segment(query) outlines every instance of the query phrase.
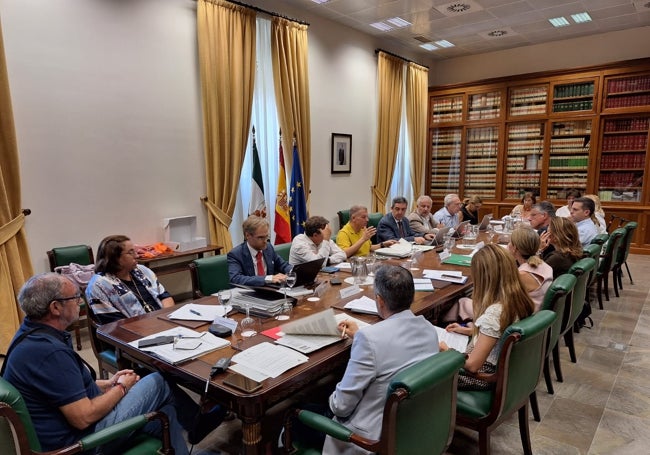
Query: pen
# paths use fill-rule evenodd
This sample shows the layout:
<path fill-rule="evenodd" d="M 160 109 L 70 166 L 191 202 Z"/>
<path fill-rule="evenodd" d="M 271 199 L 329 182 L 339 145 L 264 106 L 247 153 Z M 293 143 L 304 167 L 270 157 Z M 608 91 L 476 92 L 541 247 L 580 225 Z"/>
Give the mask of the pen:
<path fill-rule="evenodd" d="M 341 333 L 341 337 L 344 337 L 345 336 L 345 332 L 346 328 L 347 327 L 345 323 L 343 323 L 343 328 Z"/>
<path fill-rule="evenodd" d="M 456 276 L 458 275 L 445 274 L 441 274 L 441 277 L 445 277 L 450 278 L 460 279 L 462 277 Z"/>
<path fill-rule="evenodd" d="M 201 316 L 203 315 L 199 312 L 193 309 L 188 310 L 190 311 L 190 313 L 200 316 Z"/>

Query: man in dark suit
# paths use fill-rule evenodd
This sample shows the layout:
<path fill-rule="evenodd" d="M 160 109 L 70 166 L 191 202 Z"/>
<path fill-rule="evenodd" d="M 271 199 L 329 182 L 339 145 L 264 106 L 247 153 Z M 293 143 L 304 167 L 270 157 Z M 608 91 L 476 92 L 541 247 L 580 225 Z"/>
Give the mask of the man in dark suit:
<path fill-rule="evenodd" d="M 414 232 L 409 225 L 409 220 L 405 216 L 407 208 L 407 200 L 403 197 L 399 196 L 394 198 L 391 205 L 391 212 L 383 216 L 380 221 L 377 228 L 377 237 L 380 242 L 391 240 L 403 239 L 414 242 L 418 244 L 422 244 L 434 238 L 434 234 L 426 234 L 423 236 Z"/>
<path fill-rule="evenodd" d="M 252 215 L 247 218 L 243 224 L 244 242 L 236 247 L 228 253 L 227 258 L 229 277 L 231 283 L 252 286 L 263 286 L 267 283 L 280 283 L 286 280 L 286 275 L 292 268 L 290 264 L 280 257 L 269 243 L 269 222 L 264 218 Z"/>

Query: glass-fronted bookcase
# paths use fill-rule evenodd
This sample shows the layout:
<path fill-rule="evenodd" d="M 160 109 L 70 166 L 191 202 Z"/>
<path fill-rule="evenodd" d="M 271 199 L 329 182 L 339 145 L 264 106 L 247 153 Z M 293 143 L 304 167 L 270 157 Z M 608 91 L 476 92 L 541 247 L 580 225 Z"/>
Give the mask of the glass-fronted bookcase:
<path fill-rule="evenodd" d="M 557 206 L 565 204 L 567 189 L 578 189 L 584 194 L 596 194 L 601 198 L 606 214 L 616 214 L 640 222 L 633 247 L 650 254 L 650 192 L 644 178 L 650 171 L 649 155 L 650 129 L 650 58 L 634 61 L 573 70 L 540 73 L 430 89 L 429 153 L 431 170 L 427 184 L 435 203 L 449 193 L 458 193 L 462 198 L 478 194 L 484 201 L 484 211 L 501 215 L 508 212 L 525 191 L 535 191 L 540 199 L 550 200 Z"/>

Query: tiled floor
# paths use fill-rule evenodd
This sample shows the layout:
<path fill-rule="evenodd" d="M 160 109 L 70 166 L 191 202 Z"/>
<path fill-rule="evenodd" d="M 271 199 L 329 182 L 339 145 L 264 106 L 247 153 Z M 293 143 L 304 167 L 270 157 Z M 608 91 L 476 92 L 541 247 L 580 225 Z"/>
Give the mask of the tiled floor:
<path fill-rule="evenodd" d="M 555 395 L 548 395 L 542 379 L 537 392 L 542 420 L 539 424 L 530 418 L 530 428 L 534 454 L 614 454 L 647 453 L 650 442 L 650 283 L 647 272 L 650 267 L 650 256 L 631 255 L 628 261 L 635 284 L 631 286 L 626 274 L 623 280 L 624 288 L 619 299 L 610 290 L 611 302 L 604 302 L 605 310 L 594 308 L 592 316 L 596 325 L 592 330 L 584 329 L 576 336 L 577 364 L 570 363 L 567 348 L 561 348 L 564 383 L 554 382 Z M 194 454 L 220 450 L 224 454 L 237 453 L 240 448 L 235 442 L 241 437 L 239 420 L 234 420 L 223 424 L 194 449 Z M 516 415 L 492 433 L 492 451 L 496 454 L 513 454 L 522 453 Z M 478 454 L 476 433 L 458 428 L 448 454 Z M 91 362 L 95 362 L 88 339 L 84 337 L 81 355 Z"/>

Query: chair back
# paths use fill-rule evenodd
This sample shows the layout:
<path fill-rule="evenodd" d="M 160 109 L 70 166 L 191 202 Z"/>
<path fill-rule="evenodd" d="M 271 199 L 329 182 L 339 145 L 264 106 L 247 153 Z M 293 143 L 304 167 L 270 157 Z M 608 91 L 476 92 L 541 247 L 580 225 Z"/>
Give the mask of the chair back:
<path fill-rule="evenodd" d="M 371 226 L 377 228 L 378 225 L 381 219 L 384 215 L 382 213 L 378 212 L 374 212 L 369 214 L 368 226 Z M 374 244 L 378 243 L 378 239 L 376 233 L 371 239 L 371 243 Z"/>
<path fill-rule="evenodd" d="M 87 245 L 75 245 L 73 246 L 61 247 L 53 248 L 47 252 L 51 271 L 54 272 L 55 268 L 73 263 L 84 265 L 94 264 L 94 257 L 92 248 Z"/>
<path fill-rule="evenodd" d="M 553 281 L 546 293 L 543 301 L 540 310 L 547 310 L 555 312 L 557 317 L 551 326 L 551 329 L 548 338 L 547 354 L 549 354 L 557 343 L 562 333 L 564 319 L 567 318 L 567 324 L 571 313 L 567 309 L 567 299 L 571 294 L 575 287 L 578 279 L 573 275 L 567 273 L 559 276 Z"/>
<path fill-rule="evenodd" d="M 618 249 L 616 262 L 619 266 L 627 261 L 632 240 L 635 231 L 638 226 L 638 222 L 629 222 L 622 228 L 625 230 L 625 234 L 622 239 Z"/>
<path fill-rule="evenodd" d="M 598 275 L 604 275 L 608 273 L 612 270 L 620 244 L 625 233 L 625 228 L 618 228 L 611 233 L 601 256 L 601 260 L 598 267 Z"/>
<path fill-rule="evenodd" d="M 204 296 L 208 296 L 221 290 L 230 288 L 227 260 L 227 255 L 224 254 L 195 259 L 189 264 L 192 280 L 192 285 L 194 298 L 199 298 Z"/>
<path fill-rule="evenodd" d="M 592 258 L 583 258 L 572 265 L 568 272 L 576 277 L 577 281 L 571 299 L 571 307 L 570 318 L 568 322 L 568 327 L 572 328 L 578 317 L 582 311 L 587 295 L 587 289 L 591 275 L 596 266 L 596 261 Z"/>
<path fill-rule="evenodd" d="M 343 227 L 350 219 L 350 211 L 351 210 L 347 209 L 345 210 L 341 210 L 337 212 L 338 217 L 339 221 L 339 229 Z"/>
<path fill-rule="evenodd" d="M 384 409 L 382 432 L 382 445 L 385 450 L 380 453 L 401 454 L 411 454 L 415 453 L 438 454 L 444 453 L 452 439 L 455 425 L 456 401 L 458 373 L 465 360 L 462 354 L 453 349 L 433 355 L 402 371 L 395 376 L 389 385 L 387 402 Z"/>
<path fill-rule="evenodd" d="M 504 333 L 501 340 L 503 344 L 498 361 L 496 390 L 491 412 L 495 419 L 500 415 L 508 415 L 517 410 L 528 401 L 530 394 L 534 392 L 541 374 L 546 352 L 548 330 L 556 319 L 556 313 L 546 310 L 542 310 L 529 317 L 515 323 L 508 327 Z"/>
<path fill-rule="evenodd" d="M 605 244 L 608 240 L 609 238 L 609 234 L 607 233 L 601 233 L 603 234 L 598 234 L 594 237 L 590 243 L 591 244 L 596 244 L 601 246 Z"/>
<path fill-rule="evenodd" d="M 278 255 L 284 259 L 286 261 L 290 260 L 289 259 L 291 246 L 292 244 L 291 242 L 283 244 L 275 245 L 273 247 Z"/>
<path fill-rule="evenodd" d="M 595 281 L 596 277 L 596 271 L 597 271 L 600 258 L 600 255 L 602 248 L 600 245 L 592 243 L 583 248 L 584 257 L 589 257 L 595 260 L 595 264 L 594 269 L 590 272 L 588 281 L 587 288 L 592 285 Z"/>
<path fill-rule="evenodd" d="M 16 447 L 16 443 L 12 430 L 17 430 L 17 435 L 19 446 L 25 448 L 24 441 L 20 442 L 20 436 L 26 437 L 27 442 L 32 451 L 40 451 L 41 447 L 30 416 L 25 403 L 19 391 L 11 384 L 0 376 L 0 403 L 5 403 L 11 410 L 0 409 L 0 448 Z M 18 449 L 15 453 L 22 453 Z M 11 418 L 17 416 L 19 419 Z"/>

